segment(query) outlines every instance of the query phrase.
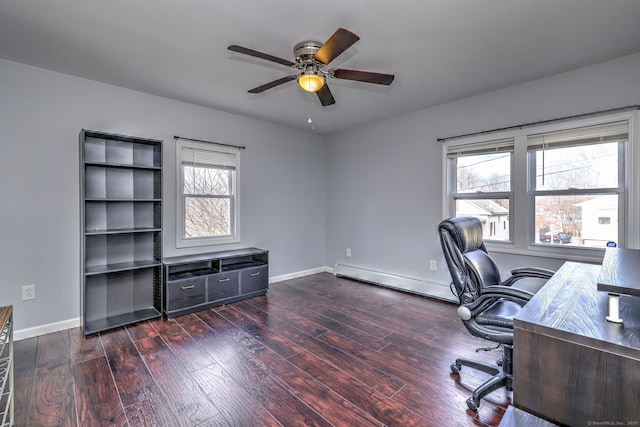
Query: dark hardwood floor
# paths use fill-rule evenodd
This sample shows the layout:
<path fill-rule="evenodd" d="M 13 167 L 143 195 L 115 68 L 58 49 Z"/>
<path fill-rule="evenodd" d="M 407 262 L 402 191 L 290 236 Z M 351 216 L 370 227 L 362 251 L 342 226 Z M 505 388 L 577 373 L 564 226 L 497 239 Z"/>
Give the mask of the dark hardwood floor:
<path fill-rule="evenodd" d="M 475 353 L 475 348 L 488 344 L 469 335 L 456 315 L 456 305 L 345 279 L 324 273 L 270 285 L 268 295 L 170 320 L 151 321 L 85 339 L 77 328 L 15 342 L 15 391 L 16 427 L 78 426 L 298 426 L 497 426 L 511 400 L 511 393 L 503 389 L 490 394 L 476 414 L 466 409 L 465 399 L 487 376 L 464 367 L 459 377 L 450 373 L 449 366 L 458 355 L 492 362 L 500 357 L 500 351 Z"/>

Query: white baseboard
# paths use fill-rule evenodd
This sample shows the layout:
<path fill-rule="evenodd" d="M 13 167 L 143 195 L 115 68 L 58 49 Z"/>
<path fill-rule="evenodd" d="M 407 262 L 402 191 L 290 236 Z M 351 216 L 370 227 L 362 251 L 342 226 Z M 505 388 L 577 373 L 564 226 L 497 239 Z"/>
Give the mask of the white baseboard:
<path fill-rule="evenodd" d="M 269 278 L 269 283 L 275 283 L 283 281 L 288 280 L 294 279 L 319 273 L 328 272 L 333 272 L 329 267 L 319 267 L 312 269 L 291 273 L 287 274 L 278 276 L 274 276 Z"/>
<path fill-rule="evenodd" d="M 14 331 L 14 341 L 17 341 L 58 331 L 62 330 L 69 329 L 80 326 L 80 318 L 76 318 L 67 320 L 23 329 Z"/>
<path fill-rule="evenodd" d="M 350 278 L 365 282 L 409 292 L 452 302 L 457 302 L 457 300 L 451 292 L 449 286 L 424 281 L 376 271 L 358 267 L 341 264 L 336 264 L 334 271 L 335 276 Z"/>

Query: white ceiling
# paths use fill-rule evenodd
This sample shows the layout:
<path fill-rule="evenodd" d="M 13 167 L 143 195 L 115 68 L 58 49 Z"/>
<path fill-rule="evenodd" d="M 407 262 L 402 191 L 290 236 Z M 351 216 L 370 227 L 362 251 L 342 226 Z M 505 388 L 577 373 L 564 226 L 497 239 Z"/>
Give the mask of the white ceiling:
<path fill-rule="evenodd" d="M 182 101 L 308 130 L 307 118 L 311 113 L 317 133 L 339 132 L 368 123 L 626 55 L 640 52 L 640 0 L 325 0 L 319 1 L 261 0 L 0 0 L 0 57 L 11 60 Z M 362 38 L 333 62 L 331 66 L 396 74 L 390 87 L 333 79 L 329 83 L 337 104 L 322 108 L 315 96 L 310 97 L 292 82 L 256 95 L 247 93 L 249 89 L 292 73 L 288 67 L 227 51 L 227 45 L 238 44 L 293 61 L 293 44 L 310 39 L 325 42 L 338 27 L 346 27 Z"/>

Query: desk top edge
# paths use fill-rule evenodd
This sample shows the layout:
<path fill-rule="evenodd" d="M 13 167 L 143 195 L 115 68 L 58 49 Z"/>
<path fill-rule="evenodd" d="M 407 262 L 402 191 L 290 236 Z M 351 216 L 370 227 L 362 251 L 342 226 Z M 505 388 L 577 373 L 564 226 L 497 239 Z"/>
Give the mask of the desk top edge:
<path fill-rule="evenodd" d="M 598 291 L 596 282 L 600 269 L 599 265 L 566 262 L 535 296 L 528 302 L 514 319 L 514 328 L 555 337 L 587 346 L 594 346 L 618 354 L 630 354 L 640 359 L 640 298 L 626 296 L 620 299 L 621 316 L 624 320 L 624 325 L 614 324 L 605 320 L 608 310 L 608 297 L 606 293 Z"/>
<path fill-rule="evenodd" d="M 606 248 L 603 260 L 602 269 L 598 277 L 597 285 L 599 291 L 631 296 L 640 297 L 640 250 L 621 248 Z"/>

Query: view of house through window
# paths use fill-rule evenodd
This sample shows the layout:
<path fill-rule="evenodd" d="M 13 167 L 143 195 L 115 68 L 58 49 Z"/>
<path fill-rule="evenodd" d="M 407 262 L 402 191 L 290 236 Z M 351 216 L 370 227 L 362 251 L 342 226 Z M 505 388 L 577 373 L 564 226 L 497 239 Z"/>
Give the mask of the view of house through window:
<path fill-rule="evenodd" d="M 471 216 L 478 217 L 483 224 L 485 238 L 491 240 L 510 241 L 509 226 L 511 191 L 512 140 L 492 142 L 488 145 L 475 146 L 454 149 L 449 152 L 448 157 L 452 166 L 450 175 L 456 187 L 451 189 L 454 196 L 455 216 Z"/>
<path fill-rule="evenodd" d="M 629 121 L 622 121 L 538 134 L 521 135 L 515 132 L 512 139 L 469 144 L 457 143 L 447 147 L 448 169 L 448 196 L 454 216 L 471 216 L 479 218 L 483 224 L 484 238 L 488 240 L 512 242 L 510 234 L 516 229 L 529 236 L 528 244 L 547 246 L 601 248 L 612 242 L 618 244 L 624 232 L 620 210 L 624 203 L 625 191 L 624 155 L 629 133 Z M 528 191 L 513 192 L 513 182 L 517 179 L 526 180 Z M 526 150 L 514 151 L 516 144 L 526 144 Z M 517 219 L 512 215 L 515 202 L 519 206 Z M 525 166 L 515 169 L 514 164 Z M 521 158 L 514 157 L 516 151 Z"/>
<path fill-rule="evenodd" d="M 623 163 L 624 144 L 628 138 L 628 122 L 620 122 L 567 131 L 529 137 L 530 169 L 535 172 L 535 179 L 531 178 L 533 184 L 535 243 L 578 246 L 583 247 L 605 247 L 608 242 L 619 242 L 619 201 L 623 193 L 622 180 L 619 168 Z"/>

